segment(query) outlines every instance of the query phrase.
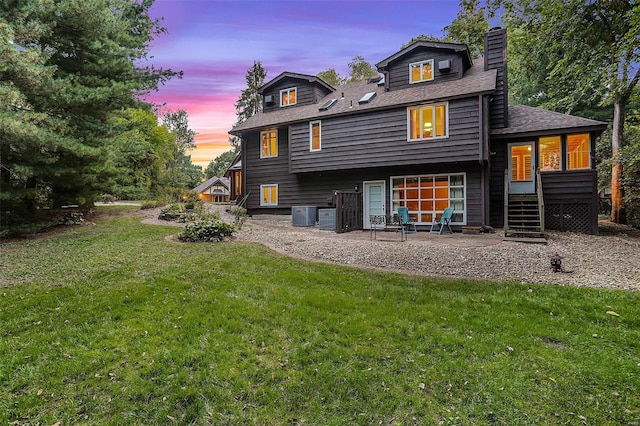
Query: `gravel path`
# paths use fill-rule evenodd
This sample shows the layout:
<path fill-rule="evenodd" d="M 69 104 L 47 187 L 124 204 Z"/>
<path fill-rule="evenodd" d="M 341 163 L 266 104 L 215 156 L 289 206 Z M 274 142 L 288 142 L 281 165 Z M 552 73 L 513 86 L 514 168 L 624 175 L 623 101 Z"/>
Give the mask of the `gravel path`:
<path fill-rule="evenodd" d="M 640 291 L 640 237 L 630 228 L 619 228 L 614 235 L 602 235 L 596 236 L 570 233 L 548 232 L 548 243 L 544 245 L 502 241 L 501 231 L 494 234 L 468 235 L 457 234 L 440 236 L 423 232 L 408 235 L 408 241 L 400 242 L 400 235 L 394 232 L 377 232 L 377 239 L 372 241 L 369 231 L 357 231 L 343 234 L 311 228 L 292 227 L 289 221 L 256 218 L 248 218 L 242 229 L 237 234 L 237 240 L 261 243 L 282 254 L 299 258 L 363 267 L 419 274 L 533 283 L 543 283 L 567 286 L 623 289 Z M 557 253 L 562 257 L 563 272 L 555 273 L 549 268 L 551 256 Z M 231 217 L 222 211 L 223 219 L 230 221 Z"/>

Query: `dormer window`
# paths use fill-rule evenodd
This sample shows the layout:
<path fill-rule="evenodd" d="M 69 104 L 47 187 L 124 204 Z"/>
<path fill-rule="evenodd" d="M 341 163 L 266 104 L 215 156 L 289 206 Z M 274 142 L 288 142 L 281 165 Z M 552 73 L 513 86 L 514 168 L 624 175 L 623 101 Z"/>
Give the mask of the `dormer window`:
<path fill-rule="evenodd" d="M 293 88 L 284 89 L 280 91 L 280 106 L 282 107 L 286 106 L 295 105 L 297 102 L 297 88 L 293 87 Z"/>
<path fill-rule="evenodd" d="M 434 59 L 409 64 L 409 75 L 410 83 L 416 83 L 425 81 L 429 81 L 434 79 Z"/>

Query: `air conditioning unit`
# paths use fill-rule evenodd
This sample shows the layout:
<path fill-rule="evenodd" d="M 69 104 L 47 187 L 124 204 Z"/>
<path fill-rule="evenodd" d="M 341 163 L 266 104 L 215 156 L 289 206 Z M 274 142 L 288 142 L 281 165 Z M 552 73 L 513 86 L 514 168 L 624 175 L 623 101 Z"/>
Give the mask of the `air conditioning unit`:
<path fill-rule="evenodd" d="M 292 225 L 296 227 L 308 227 L 315 226 L 316 220 L 317 208 L 314 206 L 292 206 Z"/>
<path fill-rule="evenodd" d="M 318 209 L 319 225 L 319 230 L 325 230 L 336 231 L 336 209 L 335 208 L 331 209 Z"/>
<path fill-rule="evenodd" d="M 446 72 L 450 71 L 451 67 L 451 60 L 443 60 L 438 62 L 438 70 L 442 72 Z"/>
<path fill-rule="evenodd" d="M 265 103 L 269 104 L 274 103 L 274 96 L 272 95 L 267 95 L 264 97 Z"/>

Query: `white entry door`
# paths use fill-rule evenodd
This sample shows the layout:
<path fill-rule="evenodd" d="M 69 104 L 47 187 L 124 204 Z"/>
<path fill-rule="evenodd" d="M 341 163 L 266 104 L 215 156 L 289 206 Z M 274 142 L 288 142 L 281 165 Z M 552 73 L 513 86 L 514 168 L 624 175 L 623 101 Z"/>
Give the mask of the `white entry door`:
<path fill-rule="evenodd" d="M 509 144 L 508 149 L 508 165 L 510 172 L 509 194 L 531 194 L 535 193 L 535 146 L 533 142 L 525 142 L 523 143 L 517 143 Z"/>
<path fill-rule="evenodd" d="M 370 181 L 363 183 L 363 216 L 363 225 L 364 229 L 371 229 L 370 216 L 373 215 L 384 215 L 386 210 L 385 199 L 385 181 Z"/>

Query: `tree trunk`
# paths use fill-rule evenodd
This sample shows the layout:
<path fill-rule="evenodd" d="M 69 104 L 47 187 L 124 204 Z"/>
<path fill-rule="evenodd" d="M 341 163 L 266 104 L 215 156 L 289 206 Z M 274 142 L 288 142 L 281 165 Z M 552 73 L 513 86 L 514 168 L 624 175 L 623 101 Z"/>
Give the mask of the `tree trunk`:
<path fill-rule="evenodd" d="M 617 97 L 614 101 L 614 110 L 612 134 L 612 156 L 614 163 L 612 170 L 611 188 L 612 192 L 611 197 L 611 213 L 610 220 L 615 223 L 626 223 L 624 204 L 624 192 L 622 182 L 623 170 L 623 166 L 619 156 L 619 152 L 622 146 L 623 140 L 625 113 L 625 103 L 623 98 Z"/>

